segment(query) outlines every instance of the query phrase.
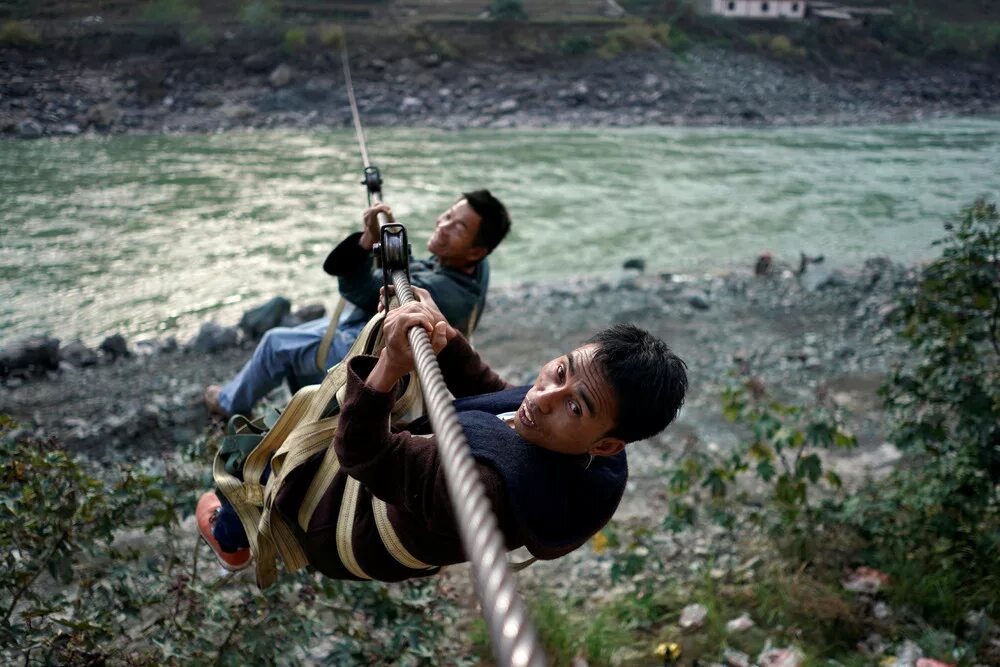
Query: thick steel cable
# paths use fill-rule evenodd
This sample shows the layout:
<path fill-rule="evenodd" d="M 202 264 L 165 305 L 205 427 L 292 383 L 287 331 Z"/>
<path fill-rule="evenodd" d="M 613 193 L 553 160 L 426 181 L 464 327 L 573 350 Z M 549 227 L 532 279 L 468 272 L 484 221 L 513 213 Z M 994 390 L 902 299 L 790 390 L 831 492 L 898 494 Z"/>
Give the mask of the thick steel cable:
<path fill-rule="evenodd" d="M 407 332 L 433 430 L 436 436 L 448 490 L 464 550 L 470 561 L 474 583 L 498 663 L 518 667 L 544 667 L 547 662 L 525 604 L 516 589 L 512 572 L 508 566 L 504 541 L 480 477 L 428 336 L 422 327 L 413 327 Z M 371 167 L 360 117 L 353 89 L 345 40 L 342 44 L 342 58 L 348 94 L 356 132 L 365 168 Z M 390 274 L 401 305 L 415 300 L 406 271 L 397 269 Z M 392 223 L 384 213 L 378 213 L 380 228 Z M 380 193 L 371 194 L 376 204 L 382 201 Z"/>
<path fill-rule="evenodd" d="M 433 430 L 436 435 L 449 493 L 456 511 L 456 518 L 465 552 L 469 556 L 474 581 L 499 664 L 538 667 L 545 665 L 546 661 L 525 604 L 517 592 L 507 560 L 504 542 L 441 372 L 428 335 L 424 329 L 418 326 L 410 329 L 408 335 Z M 404 304 L 415 300 L 405 271 L 392 271 L 392 280 L 400 303 Z"/>

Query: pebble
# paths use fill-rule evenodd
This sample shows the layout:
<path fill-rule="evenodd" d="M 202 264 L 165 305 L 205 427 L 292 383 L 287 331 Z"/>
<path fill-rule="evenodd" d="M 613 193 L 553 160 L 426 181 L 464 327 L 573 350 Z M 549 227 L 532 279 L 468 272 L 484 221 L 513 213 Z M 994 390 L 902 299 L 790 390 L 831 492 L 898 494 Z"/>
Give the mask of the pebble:
<path fill-rule="evenodd" d="M 797 647 L 789 647 L 779 649 L 765 648 L 758 657 L 757 661 L 760 667 L 800 667 L 804 662 L 805 656 Z"/>
<path fill-rule="evenodd" d="M 16 126 L 17 137 L 24 139 L 32 139 L 41 137 L 43 134 L 43 130 L 40 124 L 31 118 L 20 121 Z"/>
<path fill-rule="evenodd" d="M 723 651 L 722 658 L 724 663 L 730 667 L 750 667 L 751 665 L 750 657 L 746 654 L 740 651 L 731 648 L 727 648 Z"/>
<path fill-rule="evenodd" d="M 680 628 L 685 631 L 690 631 L 698 629 L 703 625 L 708 613 L 708 609 L 704 605 L 698 604 L 692 604 L 685 607 L 682 611 L 679 621 Z"/>
<path fill-rule="evenodd" d="M 727 622 L 726 627 L 727 632 L 732 633 L 744 632 L 755 626 L 754 622 L 751 618 L 748 613 L 745 612 L 738 617 Z"/>

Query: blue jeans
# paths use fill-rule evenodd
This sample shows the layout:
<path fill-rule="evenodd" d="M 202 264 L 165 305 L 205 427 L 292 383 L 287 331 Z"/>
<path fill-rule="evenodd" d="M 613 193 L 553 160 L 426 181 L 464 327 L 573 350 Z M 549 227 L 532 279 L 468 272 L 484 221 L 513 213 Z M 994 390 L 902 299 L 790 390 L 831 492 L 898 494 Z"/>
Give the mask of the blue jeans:
<path fill-rule="evenodd" d="M 220 406 L 229 414 L 249 414 L 256 402 L 287 379 L 294 388 L 322 382 L 325 374 L 316 369 L 315 356 L 331 318 L 322 318 L 294 327 L 277 327 L 266 332 L 255 350 L 253 355 L 234 378 L 223 386 L 219 399 Z M 330 346 L 325 365 L 329 369 L 343 359 L 365 324 L 363 321 L 344 324 L 351 312 L 344 312 Z"/>

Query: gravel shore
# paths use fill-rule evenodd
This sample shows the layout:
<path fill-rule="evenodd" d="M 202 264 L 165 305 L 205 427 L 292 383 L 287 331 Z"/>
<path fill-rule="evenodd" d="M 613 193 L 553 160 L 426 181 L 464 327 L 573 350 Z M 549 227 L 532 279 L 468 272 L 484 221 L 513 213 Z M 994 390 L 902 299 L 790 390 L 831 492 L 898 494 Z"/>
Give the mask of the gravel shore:
<path fill-rule="evenodd" d="M 807 401 L 818 391 L 831 393 L 854 413 L 862 451 L 882 445 L 879 405 L 874 393 L 886 368 L 896 356 L 892 335 L 882 323 L 896 289 L 908 279 L 908 270 L 879 257 L 850 272 L 828 270 L 820 263 L 798 276 L 789 271 L 763 278 L 740 272 L 706 276 L 650 275 L 623 269 L 620 275 L 598 279 L 584 278 L 556 283 L 528 283 L 492 290 L 490 302 L 474 338 L 478 350 L 507 380 L 529 384 L 542 364 L 577 345 L 599 329 L 617 321 L 632 321 L 664 338 L 689 365 L 692 391 L 679 421 L 662 436 L 632 448 L 636 472 L 656 467 L 666 451 L 693 438 L 720 448 L 738 437 L 720 415 L 719 390 L 729 381 L 728 373 L 742 363 L 785 399 Z M 0 386 L 0 413 L 7 413 L 37 437 L 55 437 L 68 448 L 104 460 L 133 459 L 172 451 L 196 439 L 210 423 L 200 398 L 204 385 L 229 378 L 251 354 L 255 342 L 247 337 L 239 341 L 234 326 L 214 354 L 196 351 L 193 341 L 179 346 L 167 341 L 125 342 L 129 357 L 99 352 L 83 368 L 63 360 L 59 370 L 25 378 L 9 377 Z M 280 406 L 287 396 L 280 388 L 270 399 Z"/>
<path fill-rule="evenodd" d="M 861 124 L 894 122 L 942 116 L 994 114 L 1000 109 L 1000 72 L 996 66 L 976 63 L 833 67 L 802 58 L 779 60 L 755 53 L 700 45 L 680 55 L 668 51 L 636 52 L 608 60 L 595 55 L 575 57 L 529 56 L 515 60 L 462 62 L 430 54 L 386 60 L 358 54 L 353 65 L 355 85 L 363 119 L 369 126 L 403 126 L 454 129 L 470 128 L 695 125 L 759 126 L 815 124 Z M 272 50 L 250 54 L 194 54 L 182 51 L 88 61 L 0 49 L 0 136 L 30 138 L 53 135 L 206 132 L 248 128 L 321 128 L 349 126 L 351 119 L 339 57 L 329 53 L 291 58 Z"/>

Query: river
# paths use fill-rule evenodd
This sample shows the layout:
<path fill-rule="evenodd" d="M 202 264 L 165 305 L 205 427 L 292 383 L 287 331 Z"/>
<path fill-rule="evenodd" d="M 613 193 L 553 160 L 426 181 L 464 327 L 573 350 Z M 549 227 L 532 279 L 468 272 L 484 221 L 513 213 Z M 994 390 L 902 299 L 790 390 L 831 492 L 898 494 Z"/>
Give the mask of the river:
<path fill-rule="evenodd" d="M 761 250 L 793 263 L 800 251 L 825 255 L 833 265 L 850 265 L 880 253 L 908 263 L 931 255 L 944 220 L 977 197 L 1000 198 L 1000 120 L 977 119 L 886 126 L 753 129 L 713 128 L 665 128 L 580 130 L 438 131 L 419 129 L 369 129 L 370 150 L 385 179 L 385 198 L 408 229 L 416 254 L 421 255 L 435 216 L 463 190 L 488 187 L 508 204 L 515 225 L 492 259 L 494 285 L 616 272 L 626 258 L 644 258 L 648 271 L 705 272 L 750 265 Z M 115 332 L 131 337 L 191 335 L 205 318 L 232 324 L 243 310 L 279 293 L 298 303 L 329 299 L 333 283 L 319 268 L 333 243 L 358 226 L 365 200 L 353 131 L 319 132 L 235 132 L 213 135 L 84 137 L 0 143 L 0 346 L 28 334 L 45 333 L 92 342 Z"/>

